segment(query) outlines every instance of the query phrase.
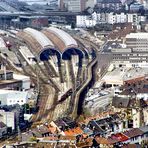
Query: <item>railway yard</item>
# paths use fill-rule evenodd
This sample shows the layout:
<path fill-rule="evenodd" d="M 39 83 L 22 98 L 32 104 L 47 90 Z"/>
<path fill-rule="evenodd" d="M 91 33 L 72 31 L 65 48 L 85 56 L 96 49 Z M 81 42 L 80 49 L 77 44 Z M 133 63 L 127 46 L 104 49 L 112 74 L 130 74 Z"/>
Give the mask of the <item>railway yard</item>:
<path fill-rule="evenodd" d="M 23 120 L 16 122 L 18 128 L 15 132 L 3 137 L 6 141 L 1 143 L 3 145 L 10 142 L 12 146 L 21 146 L 26 145 L 33 146 L 33 144 L 42 145 L 46 147 L 56 147 L 59 145 L 64 147 L 66 143 L 79 146 L 80 142 L 77 142 L 77 138 L 82 138 L 81 142 L 87 145 L 87 140 L 91 140 L 90 147 L 94 138 L 98 135 L 110 137 L 114 131 L 116 133 L 122 134 L 124 121 L 122 118 L 126 112 L 117 112 L 113 105 L 116 106 L 120 100 L 121 92 L 124 94 L 132 82 L 137 80 L 141 82 L 146 81 L 145 76 L 148 68 L 116 66 L 113 60 L 112 55 L 104 52 L 104 48 L 109 44 L 106 39 L 100 40 L 100 44 L 92 40 L 93 37 L 79 36 L 75 30 L 69 30 L 52 27 L 48 27 L 41 30 L 30 28 L 26 28 L 15 32 L 11 30 L 4 33 L 1 37 L 9 48 L 1 50 L 0 58 L 2 67 L 1 68 L 8 78 L 9 79 L 11 71 L 15 72 L 15 76 L 21 74 L 24 86 L 20 86 L 20 79 L 16 80 L 18 78 L 13 79 L 19 84 L 18 87 L 14 82 L 13 87 L 23 93 L 26 91 L 31 90 L 37 96 L 33 98 L 28 98 L 28 104 L 21 105 L 23 112 Z M 30 110 L 27 106 L 33 99 L 34 103 L 34 110 Z M 17 103 L 24 103 L 22 99 L 18 98 Z M 140 133 L 143 133 L 143 127 L 136 130 L 141 130 Z M 8 89 L 9 89 L 10 94 L 12 90 L 10 85 Z M 128 98 L 122 98 L 128 103 Z M 146 84 L 139 86 L 147 87 L 147 81 Z M 1 89 L 0 93 L 4 93 L 5 91 Z M 130 92 L 136 94 L 136 90 Z M 131 125 L 126 125 L 126 129 Z M 21 122 L 25 120 L 25 124 Z M 8 79 L 4 78 L 5 82 Z M 122 85 L 125 83 L 124 88 Z M 26 127 L 22 127 L 26 124 Z"/>
<path fill-rule="evenodd" d="M 148 0 L 46 0 L 0 0 L 0 147 L 3 148 L 120 148 L 148 148 Z"/>
<path fill-rule="evenodd" d="M 38 112 L 32 116 L 31 121 L 35 123 L 36 122 L 40 121 L 44 123 L 63 116 L 68 115 L 72 117 L 72 118 L 76 118 L 78 114 L 78 107 L 79 101 L 83 99 L 80 94 L 89 86 L 92 80 L 92 72 L 96 70 L 95 66 L 98 62 L 98 55 L 100 54 L 99 47 L 92 42 L 87 40 L 86 41 L 81 39 L 76 35 L 74 35 L 60 29 L 53 27 L 48 27 L 50 28 L 45 28 L 39 31 L 35 29 L 30 28 L 26 28 L 22 30 L 18 31 L 8 31 L 9 35 L 2 38 L 6 41 L 9 41 L 12 47 L 11 50 L 16 56 L 21 66 L 19 68 L 14 64 L 9 55 L 6 60 L 10 60 L 12 62 L 8 64 L 10 69 L 12 69 L 24 74 L 30 77 L 33 84 L 38 94 L 38 98 L 37 102 Z"/>

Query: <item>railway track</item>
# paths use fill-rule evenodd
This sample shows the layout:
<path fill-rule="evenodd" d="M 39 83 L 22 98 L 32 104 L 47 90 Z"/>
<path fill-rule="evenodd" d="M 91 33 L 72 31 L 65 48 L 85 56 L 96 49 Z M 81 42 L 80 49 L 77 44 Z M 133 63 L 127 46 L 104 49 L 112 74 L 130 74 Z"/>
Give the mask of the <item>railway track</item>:
<path fill-rule="evenodd" d="M 50 61 L 44 61 L 44 65 L 49 72 L 49 74 L 53 74 L 50 76 L 54 77 L 58 77 L 58 75 L 54 68 L 51 64 Z"/>
<path fill-rule="evenodd" d="M 38 53 L 35 52 L 37 48 L 39 50 L 45 48 L 43 47 L 37 42 L 29 35 L 23 33 L 21 37 L 25 40 L 30 50 L 33 54 L 37 56 L 37 60 L 38 59 Z M 46 77 L 48 84 L 50 81 L 50 83 L 55 89 L 59 91 L 60 90 L 57 84 L 55 84 L 57 83 L 53 81 L 51 75 L 53 75 L 53 73 L 50 73 L 49 75 L 49 71 L 47 71 L 44 67 L 44 69 L 40 66 L 38 60 L 37 61 L 36 64 L 39 70 L 43 72 L 41 74 Z"/>
<path fill-rule="evenodd" d="M 58 68 L 59 72 L 60 82 L 63 83 L 64 83 L 64 80 L 62 70 L 62 66 L 60 62 Z"/>
<path fill-rule="evenodd" d="M 82 63 L 83 65 L 82 60 L 83 59 L 79 59 L 79 65 L 77 74 L 76 78 L 76 82 L 75 87 L 77 87 L 77 85 L 81 84 L 81 83 L 83 80 L 83 70 Z"/>
<path fill-rule="evenodd" d="M 42 113 L 43 115 L 46 109 L 47 102 L 49 98 L 48 97 L 49 95 L 47 94 L 53 94 L 53 98 L 55 99 L 53 92 L 53 88 L 49 85 L 49 81 L 48 80 L 47 75 L 49 76 L 49 74 L 46 74 L 45 73 L 39 64 L 35 64 L 37 65 L 35 67 L 28 64 L 28 66 L 22 66 L 23 72 L 24 70 L 25 75 L 28 75 L 31 79 L 35 85 L 35 86 L 39 85 L 37 84 L 38 82 L 37 78 L 38 76 L 39 81 L 40 89 L 43 88 L 43 93 L 39 95 L 39 99 L 38 99 L 39 101 L 37 105 L 39 108 L 39 112 L 35 115 L 33 116 L 31 120 L 35 122 L 36 121 L 41 120 L 42 116 Z M 25 61 L 27 62 L 24 57 L 23 57 L 19 51 L 18 50 L 16 54 L 22 64 L 24 60 Z M 20 44 L 24 45 L 25 44 L 20 41 L 19 40 L 19 44 Z M 37 73 L 41 74 L 37 76 L 37 74 Z M 58 95 L 58 90 L 57 93 Z"/>
<path fill-rule="evenodd" d="M 75 77 L 73 69 L 72 61 L 70 59 L 68 62 L 69 74 L 71 77 L 72 87 L 76 86 L 75 85 Z"/>
<path fill-rule="evenodd" d="M 91 80 L 92 78 L 92 68 L 97 62 L 97 58 L 96 58 L 91 61 L 93 62 L 90 62 L 87 66 L 87 76 L 85 81 L 78 87 L 77 87 L 75 92 L 74 93 L 74 98 L 72 106 L 71 104 L 72 107 L 71 112 L 72 110 L 71 116 L 75 118 L 77 116 L 77 112 L 79 100 L 81 98 L 79 98 L 81 93 L 87 86 Z"/>
<path fill-rule="evenodd" d="M 70 89 L 64 93 L 63 96 L 62 95 L 59 101 L 58 101 L 54 104 L 48 109 L 46 111 L 43 115 L 43 117 L 46 117 L 48 114 L 48 112 L 54 111 L 55 107 L 58 105 L 63 103 L 68 97 L 72 95 L 72 89 Z"/>
<path fill-rule="evenodd" d="M 43 117 L 44 119 L 48 116 L 52 116 L 54 109 L 57 105 L 63 103 L 61 102 L 65 101 L 68 96 L 66 95 L 67 91 L 65 94 L 65 96 L 59 101 L 57 101 L 58 95 L 59 90 L 60 92 L 60 88 L 58 85 L 52 78 L 55 74 L 55 73 L 50 66 L 50 65 L 47 61 L 41 66 L 37 61 L 35 67 L 28 65 L 28 67 L 26 70 L 24 66 L 23 69 L 27 75 L 31 76 L 31 80 L 32 78 L 35 84 L 37 84 L 37 83 L 36 79 L 37 75 L 36 73 L 40 71 L 39 79 L 40 83 L 40 89 L 42 93 L 40 93 L 39 98 L 40 98 L 38 102 L 39 109 L 38 113 L 34 116 L 33 115 L 32 121 L 37 121 L 42 119 Z M 72 101 L 73 108 L 72 115 L 76 114 L 78 105 L 79 99 L 80 94 L 86 86 L 87 86 L 91 79 L 92 78 L 91 73 L 93 65 L 96 63 L 96 59 L 94 59 L 87 67 L 87 76 L 85 81 L 83 81 L 82 85 L 80 85 L 76 86 L 76 90 L 74 93 L 75 99 L 73 100 Z M 80 81 L 80 75 L 82 75 L 82 68 L 83 67 L 79 66 L 78 71 L 76 78 L 75 77 L 72 64 L 72 61 L 69 61 L 68 64 L 69 71 L 71 79 L 73 86 L 71 87 L 75 87 L 75 82 Z M 38 54 L 36 52 L 35 54 L 35 49 L 41 49 L 40 45 L 36 44 L 32 39 L 28 37 L 30 41 L 27 41 L 27 45 L 29 45 L 29 48 L 32 53 L 36 55 Z M 49 97 L 50 96 L 45 94 L 52 94 L 53 92 L 53 87 L 56 93 L 54 93 L 52 98 L 54 101 L 53 106 L 52 104 L 51 108 L 47 109 L 47 104 Z M 49 86 L 51 85 L 52 87 Z M 71 97 L 71 94 L 70 95 Z"/>
<path fill-rule="evenodd" d="M 79 65 L 77 76 L 76 82 L 77 80 L 78 84 L 76 84 L 76 86 L 77 88 L 79 84 L 80 85 L 84 80 L 84 78 L 83 80 L 85 71 L 84 67 L 82 67 L 83 63 L 83 61 L 79 61 L 80 67 Z M 83 49 L 84 53 L 84 54 L 89 54 L 85 52 L 88 52 L 86 51 L 85 51 L 87 48 L 87 51 L 89 47 L 90 48 L 91 47 L 86 46 L 85 42 L 83 40 L 76 36 L 74 36 L 75 39 L 78 43 L 81 49 Z M 87 57 L 88 59 L 88 64 L 89 62 L 89 57 Z M 85 56 L 86 59 L 86 55 Z"/>

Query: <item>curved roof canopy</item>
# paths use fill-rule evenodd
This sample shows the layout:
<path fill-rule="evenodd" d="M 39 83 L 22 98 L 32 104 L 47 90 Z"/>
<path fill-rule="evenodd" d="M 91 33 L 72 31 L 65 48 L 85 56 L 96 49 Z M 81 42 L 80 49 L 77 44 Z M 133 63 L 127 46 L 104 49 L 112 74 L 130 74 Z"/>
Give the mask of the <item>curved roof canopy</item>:
<path fill-rule="evenodd" d="M 41 32 L 31 28 L 27 28 L 23 30 L 23 31 L 20 35 L 18 34 L 19 36 L 31 44 L 32 48 L 33 48 L 35 53 L 37 54 L 41 61 L 44 61 L 49 59 L 50 57 L 48 56 L 53 55 L 57 55 L 59 60 L 61 57 L 61 53 L 60 55 L 59 51 L 55 50 L 54 44 Z"/>
<path fill-rule="evenodd" d="M 62 59 L 65 60 L 70 60 L 72 55 L 77 55 L 80 57 L 78 58 L 83 58 L 85 54 L 84 51 L 78 48 L 78 44 L 77 43 L 69 34 L 62 30 L 52 27 L 46 29 L 41 32 L 31 28 L 27 28 L 22 31 L 26 34 L 25 36 L 24 34 L 24 39 L 26 37 L 29 42 L 31 42 L 33 41 L 35 43 L 31 43 L 34 49 L 38 56 L 39 56 L 40 60 L 47 60 L 51 57 L 48 56 L 57 55 L 58 57 L 58 59 L 60 59 L 62 53 Z M 55 48 L 54 43 L 59 49 L 59 50 Z M 36 47 L 36 43 L 40 44 Z M 62 49 L 59 48 L 62 47 Z M 32 41 L 31 40 L 32 37 Z"/>
<path fill-rule="evenodd" d="M 23 30 L 25 31 L 23 32 L 25 32 L 31 35 L 32 37 L 33 35 L 33 39 L 34 37 L 37 41 L 42 47 L 43 48 L 48 47 L 49 46 L 53 48 L 54 46 L 52 42 L 41 32 L 31 28 L 27 28 Z"/>
<path fill-rule="evenodd" d="M 48 28 L 47 28 L 42 31 L 48 38 L 54 42 L 54 43 L 58 48 L 62 55 L 62 59 L 66 60 L 70 60 L 71 59 L 71 55 L 79 55 L 79 58 L 83 58 L 84 56 L 84 51 L 78 48 L 78 45 L 75 39 L 70 36 L 69 34 L 62 30 L 54 27 L 50 27 Z"/>
<path fill-rule="evenodd" d="M 60 29 L 53 27 L 49 27 L 48 30 L 52 32 L 56 35 L 64 42 L 66 47 L 71 46 L 76 46 L 77 48 L 78 45 L 76 41 L 66 32 Z"/>

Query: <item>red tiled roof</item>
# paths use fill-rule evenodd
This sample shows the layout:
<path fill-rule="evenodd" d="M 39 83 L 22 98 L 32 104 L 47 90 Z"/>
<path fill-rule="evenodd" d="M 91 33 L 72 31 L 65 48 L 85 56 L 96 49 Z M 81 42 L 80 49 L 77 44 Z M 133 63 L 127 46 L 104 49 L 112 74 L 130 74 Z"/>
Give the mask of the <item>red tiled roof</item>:
<path fill-rule="evenodd" d="M 142 135 L 143 134 L 143 130 L 142 132 L 139 128 L 134 128 L 134 129 L 127 131 L 123 132 L 124 135 L 130 138 Z"/>
<path fill-rule="evenodd" d="M 99 119 L 107 117 L 107 116 L 115 114 L 115 112 L 111 111 L 107 111 L 109 112 L 105 112 L 95 115 L 96 116 L 87 117 L 89 118 L 85 119 L 85 123 L 87 123 L 92 120 L 97 119 Z"/>
<path fill-rule="evenodd" d="M 113 139 L 115 139 L 121 142 L 124 141 L 128 140 L 129 138 L 125 135 L 121 134 L 123 133 L 117 133 L 119 134 L 115 134 L 110 137 Z"/>
<path fill-rule="evenodd" d="M 112 145 L 117 142 L 118 142 L 118 141 L 111 138 L 97 137 L 95 139 L 99 145 L 100 144 Z"/>
<path fill-rule="evenodd" d="M 83 132 L 80 127 L 76 127 L 78 128 L 70 129 L 64 132 L 66 136 L 71 136 L 83 134 Z"/>
<path fill-rule="evenodd" d="M 146 79 L 145 78 L 145 76 L 141 76 L 141 77 L 134 78 L 124 81 L 126 83 L 132 83 Z"/>
<path fill-rule="evenodd" d="M 123 148 L 137 148 L 137 145 L 135 144 L 127 144 L 123 146 L 121 147 Z"/>
<path fill-rule="evenodd" d="M 126 37 L 126 35 L 130 33 L 131 31 L 132 33 L 133 28 L 132 30 L 132 25 L 129 23 L 125 23 L 121 24 L 121 22 L 119 25 L 117 24 L 113 26 L 113 31 L 108 35 L 108 39 L 115 40 L 116 39 L 120 39 Z M 120 26 L 120 29 L 118 29 L 118 26 Z M 121 26 L 122 24 L 122 28 Z"/>

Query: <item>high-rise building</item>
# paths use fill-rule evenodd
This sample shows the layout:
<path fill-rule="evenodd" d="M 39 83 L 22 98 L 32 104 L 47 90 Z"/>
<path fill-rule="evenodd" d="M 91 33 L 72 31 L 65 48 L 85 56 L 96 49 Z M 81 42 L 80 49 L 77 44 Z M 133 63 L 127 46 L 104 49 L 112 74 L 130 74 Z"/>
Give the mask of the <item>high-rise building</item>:
<path fill-rule="evenodd" d="M 68 3 L 68 11 L 75 12 L 81 12 L 81 0 L 69 0 Z"/>
<path fill-rule="evenodd" d="M 58 0 L 59 8 L 61 10 L 68 10 L 68 0 Z"/>
<path fill-rule="evenodd" d="M 93 8 L 95 6 L 96 2 L 96 0 L 59 0 L 59 6 L 60 10 L 67 10 L 73 12 L 81 12 L 85 10 L 85 9 L 89 7 Z"/>

